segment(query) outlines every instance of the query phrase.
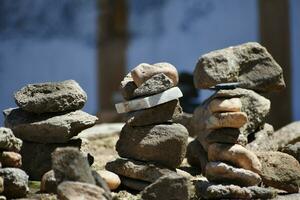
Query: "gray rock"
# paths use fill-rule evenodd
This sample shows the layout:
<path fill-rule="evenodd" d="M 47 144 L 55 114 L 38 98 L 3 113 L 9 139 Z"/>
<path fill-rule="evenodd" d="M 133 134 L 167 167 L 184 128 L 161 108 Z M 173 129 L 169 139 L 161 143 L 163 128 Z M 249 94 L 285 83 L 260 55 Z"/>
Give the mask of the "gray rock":
<path fill-rule="evenodd" d="M 120 176 L 122 186 L 124 186 L 129 189 L 133 190 L 140 191 L 144 190 L 147 186 L 151 184 L 152 183 L 140 180 L 128 178 L 129 177 Z"/>
<path fill-rule="evenodd" d="M 4 190 L 3 195 L 4 195 L 8 198 L 21 198 L 26 196 L 29 191 L 28 184 L 28 176 L 23 170 L 16 168 L 4 168 L 0 169 L 0 176 L 3 177 L 4 181 Z"/>
<path fill-rule="evenodd" d="M 240 129 L 228 128 L 223 128 L 221 129 L 216 129 L 211 131 L 206 138 L 207 143 L 211 144 L 214 143 L 223 143 L 234 144 L 238 144 L 239 142 L 239 136 L 241 133 Z"/>
<path fill-rule="evenodd" d="M 116 145 L 116 149 L 120 156 L 139 160 L 144 161 L 152 161 L 170 168 L 175 168 L 180 165 L 184 158 L 186 151 L 187 141 L 188 137 L 188 133 L 185 127 L 179 124 L 172 123 L 174 124 L 164 124 L 151 126 L 135 127 L 134 128 L 127 125 L 124 126 L 120 134 L 120 137 Z"/>
<path fill-rule="evenodd" d="M 223 185 L 219 184 L 219 185 L 214 184 L 207 181 L 197 181 L 195 184 L 196 192 L 197 196 L 206 199 L 270 199 L 275 198 L 277 194 L 276 191 L 271 189 L 259 187 L 258 186 L 242 187 L 234 185 Z"/>
<path fill-rule="evenodd" d="M 166 200 L 189 200 L 192 195 L 192 187 L 190 182 L 184 177 L 180 176 L 176 174 L 171 174 L 162 177 L 144 189 L 141 194 L 143 200 L 155 200 L 159 199 Z"/>
<path fill-rule="evenodd" d="M 124 177 L 142 181 L 149 182 L 151 183 L 155 181 L 159 178 L 165 175 L 176 173 L 176 171 L 174 170 L 168 169 L 161 166 L 149 163 L 137 161 L 129 159 L 123 158 L 119 158 L 114 161 L 108 162 L 106 165 L 106 169 Z"/>
<path fill-rule="evenodd" d="M 208 162 L 207 153 L 203 148 L 200 142 L 196 139 L 194 140 L 188 144 L 186 153 L 187 161 L 191 166 L 197 167 L 201 169 L 201 172 L 204 176 L 205 174 L 205 170 L 207 162 Z"/>
<path fill-rule="evenodd" d="M 174 84 L 172 80 L 169 77 L 162 73 L 152 76 L 150 79 L 147 80 L 140 86 L 134 90 L 133 95 L 135 97 L 147 96 L 160 93 L 174 86 Z"/>
<path fill-rule="evenodd" d="M 298 193 L 300 185 L 300 165 L 298 161 L 293 157 L 287 154 L 279 152 L 274 152 L 271 151 L 267 152 L 255 152 L 260 161 L 262 165 L 261 175 L 263 182 L 265 185 L 284 190 L 290 193 Z"/>
<path fill-rule="evenodd" d="M 158 124 L 169 122 L 172 122 L 174 118 L 182 113 L 182 109 L 179 103 L 179 100 L 175 100 L 168 102 L 154 107 L 142 110 L 129 113 L 127 117 L 128 117 L 127 123 L 131 126 L 142 126 Z"/>
<path fill-rule="evenodd" d="M 266 123 L 256 132 L 252 134 L 254 136 L 254 140 L 247 144 L 246 147 L 248 149 L 254 151 L 265 151 L 276 150 L 278 146 L 273 143 L 270 143 L 269 139 L 271 138 L 274 132 L 274 130 L 273 126 L 267 123 Z M 266 142 L 267 141 L 269 142 Z"/>
<path fill-rule="evenodd" d="M 44 83 L 30 84 L 24 87 L 15 93 L 14 97 L 17 105 L 28 112 L 39 113 L 60 112 L 78 110 L 82 108 L 87 100 L 87 96 L 86 94 L 76 81 L 72 80 L 68 80 L 61 82 L 50 82 Z"/>
<path fill-rule="evenodd" d="M 5 117 L 5 126 L 11 128 L 15 135 L 19 138 L 26 141 L 42 143 L 64 143 L 74 136 L 75 136 L 81 131 L 92 126 L 96 123 L 97 117 L 88 114 L 80 110 L 64 114 L 55 115 L 53 114 L 44 114 L 38 115 L 24 111 L 21 109 L 8 109 L 4 111 Z"/>
<path fill-rule="evenodd" d="M 19 139 L 15 137 L 12 131 L 8 128 L 0 127 L 0 149 L 3 150 L 18 152 L 20 151 L 22 144 L 22 140 Z"/>
<path fill-rule="evenodd" d="M 297 193 L 293 194 L 287 194 L 279 195 L 275 198 L 272 200 L 299 200 L 300 198 L 300 193 Z"/>
<path fill-rule="evenodd" d="M 88 162 L 86 158 L 84 158 L 82 154 L 78 149 L 70 147 L 66 147 L 64 148 L 57 148 L 52 154 L 52 168 L 54 171 L 55 177 L 57 181 L 58 185 L 59 184 L 64 181 L 74 181 L 87 183 L 94 184 L 96 183 L 93 176 Z"/>
<path fill-rule="evenodd" d="M 258 185 L 261 181 L 261 179 L 259 175 L 249 170 L 246 170 L 241 168 L 237 168 L 221 162 L 209 162 L 206 166 L 206 176 L 209 181 L 218 183 L 233 184 L 241 186 L 249 186 Z"/>
<path fill-rule="evenodd" d="M 277 150 L 278 149 L 282 148 L 285 146 L 289 144 L 293 144 L 300 141 L 300 121 L 295 121 L 297 122 L 293 122 L 285 126 L 274 132 L 273 136 L 271 138 L 268 142 L 272 143 L 278 146 Z"/>
<path fill-rule="evenodd" d="M 284 89 L 285 87 L 282 68 L 279 65 L 267 51 L 264 47 L 257 43 L 253 42 L 246 43 L 236 46 L 218 50 L 202 55 L 198 62 L 194 71 L 194 83 L 196 88 L 209 88 L 216 85 L 216 84 L 232 82 L 240 82 L 241 84 L 239 87 L 250 89 L 263 92 L 267 92 Z"/>
<path fill-rule="evenodd" d="M 73 139 L 66 143 L 60 143 L 54 144 L 56 143 L 48 144 L 36 143 L 28 142 L 24 141 L 23 144 L 21 151 L 22 159 L 22 169 L 27 172 L 30 178 L 30 180 L 41 180 L 42 176 L 47 172 L 52 169 L 51 157 L 51 153 L 57 148 L 70 146 L 75 147 L 79 149 L 81 145 L 82 141 L 79 139 L 73 140 Z"/>
<path fill-rule="evenodd" d="M 52 193 L 56 194 L 57 190 L 57 185 L 58 187 L 55 177 L 54 172 L 55 171 L 51 170 L 47 172 L 43 175 L 43 176 L 41 180 L 40 191 L 44 193 Z"/>
<path fill-rule="evenodd" d="M 193 114 L 189 113 L 183 112 L 179 115 L 177 115 L 173 118 L 173 122 L 175 123 L 178 123 L 182 125 L 188 130 L 189 134 L 190 137 L 194 137 L 198 134 L 192 131 L 194 131 L 192 123 L 192 120 Z"/>
<path fill-rule="evenodd" d="M 137 86 L 134 82 L 132 78 L 131 73 L 128 73 L 121 82 L 120 87 L 120 91 L 122 95 L 125 100 L 130 100 L 134 98 L 134 94 L 133 96 L 134 91 L 137 87 Z"/>
<path fill-rule="evenodd" d="M 294 144 L 290 144 L 280 149 L 281 152 L 288 154 L 292 156 L 296 159 L 297 159 L 300 164 L 300 142 L 298 142 Z"/>
<path fill-rule="evenodd" d="M 58 199 L 63 200 L 77 200 L 81 199 L 88 200 L 107 200 L 103 194 L 104 194 L 104 190 L 101 188 L 95 185 L 86 183 L 69 181 L 64 181 L 64 182 L 58 185 L 57 193 Z"/>

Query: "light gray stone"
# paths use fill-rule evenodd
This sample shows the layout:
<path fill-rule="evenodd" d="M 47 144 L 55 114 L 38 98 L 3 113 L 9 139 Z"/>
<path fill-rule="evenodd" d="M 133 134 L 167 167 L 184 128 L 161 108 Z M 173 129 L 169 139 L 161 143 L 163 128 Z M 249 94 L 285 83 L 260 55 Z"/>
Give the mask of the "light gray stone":
<path fill-rule="evenodd" d="M 17 105 L 23 109 L 29 112 L 39 113 L 60 112 L 78 110 L 82 108 L 87 100 L 87 96 L 86 94 L 76 81 L 72 80 L 67 80 L 62 82 L 50 82 L 44 83 L 30 84 L 24 87 L 15 93 L 14 97 Z"/>
<path fill-rule="evenodd" d="M 132 100 L 116 104 L 115 106 L 118 113 L 123 113 L 150 108 L 182 97 L 182 93 L 178 87 L 173 87 L 161 93 L 146 97 Z"/>
<path fill-rule="evenodd" d="M 231 184 L 235 184 L 241 186 L 251 186 L 258 185 L 261 181 L 261 179 L 259 175 L 249 170 L 246 170 L 241 168 L 237 168 L 221 162 L 209 162 L 206 166 L 206 176 L 209 181 L 219 183 Z"/>
<path fill-rule="evenodd" d="M 8 198 L 19 198 L 26 197 L 27 193 L 29 192 L 28 183 L 28 176 L 23 170 L 16 168 L 3 168 L 1 169 L 0 170 L 0 176 L 3 177 L 4 181 L 4 190 L 3 195 L 4 195 Z"/>
<path fill-rule="evenodd" d="M 282 148 L 287 145 L 289 144 L 293 144 L 297 142 L 300 142 L 300 121 L 295 121 L 297 122 L 293 122 L 285 126 L 274 132 L 273 136 L 272 136 L 271 140 L 267 141 L 276 144 L 278 147 L 278 149 Z"/>
<path fill-rule="evenodd" d="M 120 137 L 116 145 L 116 149 L 120 156 L 134 159 L 144 161 L 151 161 L 171 168 L 175 168 L 180 165 L 184 158 L 186 151 L 187 141 L 188 137 L 188 133 L 185 127 L 179 124 L 172 123 L 174 124 L 164 124 L 147 126 L 139 127 L 132 127 L 128 125 L 124 126 L 121 132 Z"/>
<path fill-rule="evenodd" d="M 74 181 L 83 182 L 87 183 L 94 184 L 96 183 L 93 176 L 87 159 L 83 157 L 82 153 L 77 149 L 75 148 L 70 147 L 67 147 L 63 148 L 57 148 L 52 154 L 52 169 L 54 170 L 55 178 L 58 184 L 65 181 Z"/>
<path fill-rule="evenodd" d="M 280 149 L 281 152 L 288 154 L 292 156 L 296 159 L 297 159 L 300 164 L 300 142 L 298 142 L 294 144 L 290 144 Z"/>
<path fill-rule="evenodd" d="M 15 135 L 19 138 L 26 141 L 42 143 L 64 143 L 70 140 L 74 136 L 75 136 L 81 131 L 92 126 L 96 123 L 97 117 L 88 114 L 80 110 L 64 114 L 57 115 L 51 114 L 47 114 L 37 115 L 24 111 L 21 109 L 8 109 L 4 111 L 5 115 L 5 126 L 11 128 Z"/>
<path fill-rule="evenodd" d="M 0 127 L 0 149 L 3 150 L 18 152 L 20 151 L 22 144 L 22 140 L 19 139 L 15 137 L 11 129 L 2 127 Z"/>
<path fill-rule="evenodd" d="M 190 182 L 184 177 L 180 176 L 176 174 L 171 174 L 162 177 L 157 180 L 153 183 L 145 188 L 141 193 L 141 196 L 143 200 L 155 200 L 159 199 L 166 200 L 189 200 L 192 195 L 192 186 Z"/>
<path fill-rule="evenodd" d="M 194 83 L 196 88 L 209 88 L 216 85 L 216 84 L 234 82 L 240 82 L 240 87 L 264 92 L 268 92 L 285 88 L 285 85 L 283 77 L 283 71 L 279 65 L 267 51 L 264 47 L 257 43 L 253 42 L 243 44 L 214 51 L 201 56 L 194 71 Z"/>
<path fill-rule="evenodd" d="M 263 182 L 265 185 L 284 190 L 290 193 L 298 193 L 300 185 L 300 165 L 298 161 L 293 157 L 287 154 L 279 152 L 268 151 L 264 152 L 255 152 L 260 161 L 262 165 L 261 175 Z"/>

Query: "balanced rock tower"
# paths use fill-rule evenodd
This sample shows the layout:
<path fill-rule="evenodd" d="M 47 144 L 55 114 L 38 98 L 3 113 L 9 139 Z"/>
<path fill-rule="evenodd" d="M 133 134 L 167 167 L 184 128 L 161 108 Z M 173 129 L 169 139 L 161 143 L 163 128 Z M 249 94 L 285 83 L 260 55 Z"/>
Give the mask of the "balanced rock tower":
<path fill-rule="evenodd" d="M 282 69 L 267 51 L 264 47 L 257 43 L 246 43 L 241 45 L 215 51 L 205 54 L 199 59 L 194 72 L 194 83 L 197 88 L 215 90 L 214 94 L 195 110 L 193 118 L 193 123 L 195 130 L 198 134 L 196 139 L 189 144 L 187 152 L 188 162 L 192 165 L 200 167 L 209 182 L 200 190 L 204 198 L 272 198 L 276 194 L 272 191 L 258 186 L 262 181 L 266 185 L 276 187 L 267 183 L 261 161 L 255 152 L 246 147 L 249 141 L 259 132 L 273 132 L 273 127 L 265 122 L 270 110 L 270 101 L 259 93 L 271 92 L 285 88 Z"/>
<path fill-rule="evenodd" d="M 80 148 L 81 144 L 81 139 L 73 139 L 73 137 L 83 130 L 92 126 L 96 123 L 97 117 L 91 115 L 81 110 L 87 100 L 86 94 L 76 81 L 72 80 L 68 80 L 61 82 L 53 82 L 30 84 L 17 91 L 14 96 L 18 108 L 10 108 L 3 111 L 5 118 L 5 126 L 13 130 L 14 135 L 24 141 L 20 152 L 22 156 L 23 163 L 22 168 L 28 173 L 30 180 L 40 180 L 44 173 L 51 170 L 51 153 L 57 148 L 71 146 Z"/>
<path fill-rule="evenodd" d="M 178 74 L 176 68 L 172 65 L 168 63 L 157 63 L 152 65 L 143 63 L 132 70 L 124 79 L 121 83 L 121 93 L 126 101 L 115 105 L 118 113 L 126 113 L 126 123 L 121 132 L 116 147 L 117 152 L 121 158 L 106 164 L 106 169 L 120 175 L 122 185 L 135 190 L 142 190 L 149 185 L 164 175 L 180 173 L 185 174 L 180 170 L 176 169 L 181 163 L 185 156 L 188 136 L 188 132 L 186 128 L 180 124 L 174 123 L 174 119 L 182 113 L 178 98 L 182 96 L 180 89 L 176 86 L 178 82 Z"/>

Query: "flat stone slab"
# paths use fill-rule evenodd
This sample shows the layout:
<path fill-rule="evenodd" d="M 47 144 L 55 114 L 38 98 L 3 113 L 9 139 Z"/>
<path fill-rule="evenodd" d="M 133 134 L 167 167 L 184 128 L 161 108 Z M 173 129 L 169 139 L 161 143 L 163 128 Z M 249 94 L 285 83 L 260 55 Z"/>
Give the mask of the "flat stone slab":
<path fill-rule="evenodd" d="M 87 100 L 87 95 L 77 82 L 73 80 L 67 80 L 60 82 L 48 82 L 44 83 L 30 84 L 17 91 L 14 96 L 16 104 L 23 109 L 29 112 L 39 113 L 58 112 L 69 111 L 74 110 L 78 110 L 82 108 Z"/>
<path fill-rule="evenodd" d="M 178 87 L 173 87 L 161 93 L 150 96 L 144 98 L 140 98 L 116 104 L 115 106 L 118 113 L 125 113 L 133 111 L 145 109 L 153 107 L 182 97 L 183 95 L 181 91 Z"/>
<path fill-rule="evenodd" d="M 214 51 L 201 56 L 194 71 L 194 83 L 196 88 L 209 88 L 221 83 L 240 82 L 239 87 L 250 89 L 263 92 L 268 92 L 285 88 L 285 83 L 283 77 L 283 73 L 282 69 L 265 48 L 258 43 L 252 42 L 247 43 Z"/>
<path fill-rule="evenodd" d="M 80 132 L 85 129 L 93 126 L 98 118 L 80 110 L 68 113 L 64 113 L 59 115 L 53 114 L 43 114 L 39 115 L 32 113 L 27 112 L 19 108 L 15 109 L 8 109 L 4 111 L 5 119 L 5 126 L 11 128 L 15 135 L 19 138 L 26 141 L 42 143 L 64 143 L 70 140 L 74 136 L 76 136 Z"/>

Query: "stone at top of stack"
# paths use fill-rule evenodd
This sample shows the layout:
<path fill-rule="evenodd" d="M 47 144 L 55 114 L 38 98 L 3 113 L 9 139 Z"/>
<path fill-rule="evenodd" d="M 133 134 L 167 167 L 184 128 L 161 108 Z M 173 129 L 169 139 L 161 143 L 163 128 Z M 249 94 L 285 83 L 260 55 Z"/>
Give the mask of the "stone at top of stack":
<path fill-rule="evenodd" d="M 194 83 L 197 88 L 210 88 L 219 84 L 236 82 L 238 88 L 234 89 L 224 89 L 216 91 L 214 94 L 195 110 L 193 120 L 196 129 L 199 133 L 197 139 L 198 143 L 193 142 L 189 148 L 188 156 L 191 163 L 196 164 L 205 165 L 205 167 L 201 166 L 208 180 L 217 183 L 235 184 L 244 187 L 258 185 L 262 180 L 267 185 L 276 187 L 280 184 L 270 184 L 266 180 L 265 173 L 260 160 L 255 153 L 245 148 L 250 134 L 254 134 L 262 129 L 267 128 L 265 122 L 270 109 L 270 101 L 254 91 L 261 92 L 269 92 L 282 89 L 285 87 L 281 68 L 267 51 L 266 49 L 257 43 L 248 43 L 211 52 L 202 56 L 197 63 L 194 73 Z M 198 159 L 198 164 L 191 156 L 191 152 L 202 148 L 207 152 L 207 157 L 208 161 Z M 202 147 L 195 147 L 195 143 L 197 145 Z"/>
<path fill-rule="evenodd" d="M 3 111 L 5 118 L 5 126 L 11 128 L 16 136 L 23 140 L 23 146 L 21 152 L 23 159 L 23 168 L 29 175 L 31 179 L 39 180 L 43 174 L 51 169 L 51 154 L 56 147 L 73 146 L 80 147 L 82 141 L 74 141 L 70 139 L 83 130 L 92 126 L 96 123 L 97 117 L 91 115 L 80 110 L 84 105 L 87 99 L 86 94 L 76 81 L 72 80 L 67 81 L 30 84 L 24 87 L 15 93 L 15 101 L 19 108 L 10 108 Z M 38 153 L 35 157 L 31 154 Z"/>
<path fill-rule="evenodd" d="M 182 113 L 178 98 L 182 96 L 181 91 L 176 86 L 178 82 L 178 74 L 176 68 L 172 65 L 168 63 L 157 63 L 152 65 L 143 63 L 132 70 L 124 79 L 121 83 L 121 92 L 126 102 L 120 103 L 116 105 L 117 111 L 121 113 L 126 113 L 127 121 L 121 132 L 116 147 L 118 154 L 123 158 L 107 163 L 106 168 L 120 175 L 122 184 L 133 189 L 141 190 L 161 176 L 171 173 L 176 173 L 175 168 L 180 165 L 185 155 L 188 135 L 186 128 L 179 124 L 172 122 L 176 117 Z"/>

